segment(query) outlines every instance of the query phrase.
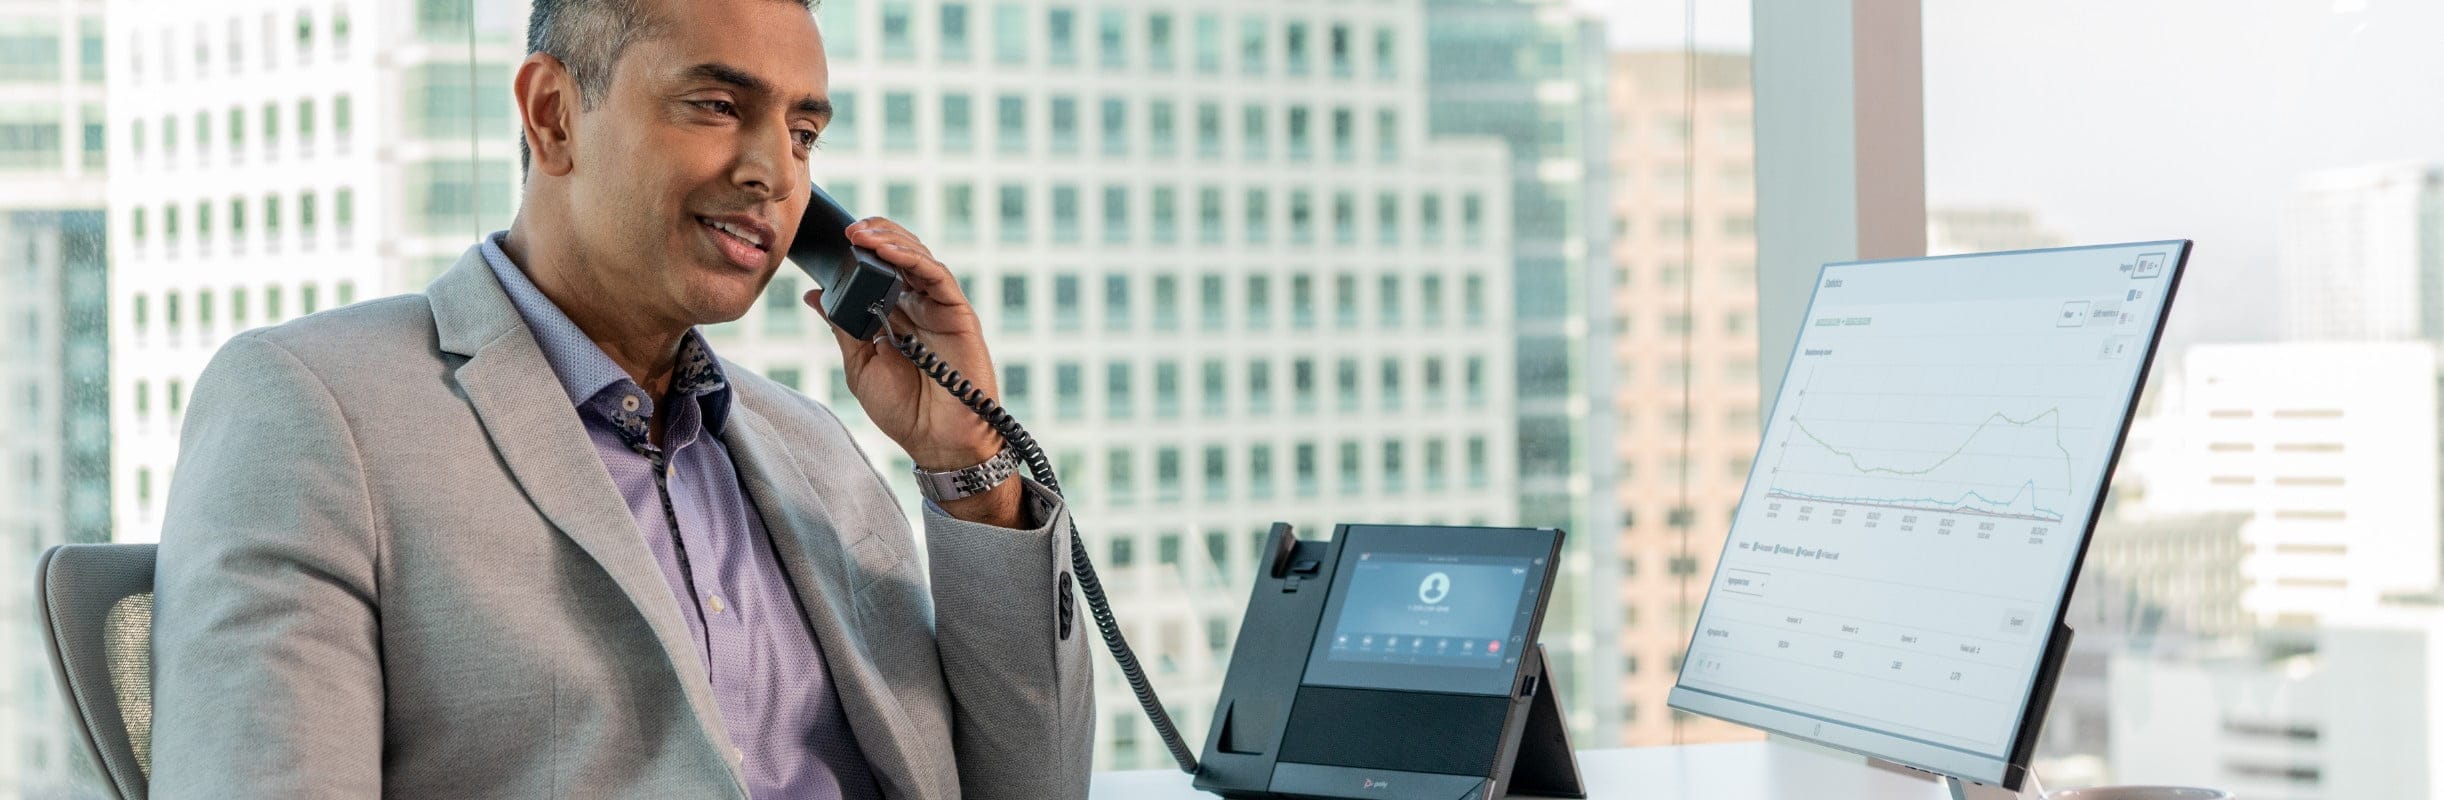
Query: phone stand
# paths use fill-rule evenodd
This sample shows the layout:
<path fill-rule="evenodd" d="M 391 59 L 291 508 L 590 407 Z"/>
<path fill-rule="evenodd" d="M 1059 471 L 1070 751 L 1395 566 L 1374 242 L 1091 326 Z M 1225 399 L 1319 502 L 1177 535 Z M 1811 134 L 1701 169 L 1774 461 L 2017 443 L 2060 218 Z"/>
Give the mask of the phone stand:
<path fill-rule="evenodd" d="M 1513 797 L 1542 797 L 1583 798 L 1587 796 L 1561 708 L 1557 689 L 1543 643 L 1538 643 L 1539 678 L 1538 684 L 1512 765 L 1508 794 Z"/>

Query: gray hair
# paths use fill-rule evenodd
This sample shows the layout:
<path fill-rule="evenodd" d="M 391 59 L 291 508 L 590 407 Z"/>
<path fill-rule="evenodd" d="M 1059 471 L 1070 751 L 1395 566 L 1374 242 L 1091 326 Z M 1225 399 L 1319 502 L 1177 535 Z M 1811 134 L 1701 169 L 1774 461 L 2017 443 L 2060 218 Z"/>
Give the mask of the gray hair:
<path fill-rule="evenodd" d="M 562 61 L 579 88 L 580 110 L 591 111 L 609 91 L 616 63 L 628 45 L 652 36 L 660 22 L 645 11 L 645 0 L 533 0 L 529 19 L 527 47 L 528 54 L 547 53 Z M 531 150 L 523 135 L 518 138 L 522 176 L 531 165 Z M 811 11 L 816 7 L 816 0 L 793 0 Z"/>

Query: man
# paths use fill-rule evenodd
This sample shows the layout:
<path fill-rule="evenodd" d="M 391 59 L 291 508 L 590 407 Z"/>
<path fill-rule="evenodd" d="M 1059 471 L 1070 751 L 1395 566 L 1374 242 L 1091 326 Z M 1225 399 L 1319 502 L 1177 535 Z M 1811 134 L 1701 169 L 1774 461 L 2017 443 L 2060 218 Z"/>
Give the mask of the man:
<path fill-rule="evenodd" d="M 158 561 L 153 792 L 157 797 L 691 797 L 824 798 L 1083 797 L 1094 721 L 1086 633 L 1061 613 L 1070 533 L 1060 499 L 1008 472 L 994 433 L 895 354 L 840 336 L 850 386 L 873 421 L 926 472 L 961 472 L 987 490 L 933 489 L 925 508 L 931 590 L 905 517 L 840 423 L 821 405 L 713 356 L 694 326 L 740 318 L 776 271 L 809 197 L 809 152 L 830 118 L 823 51 L 806 0 L 535 0 L 529 54 L 514 81 L 527 155 L 523 210 L 420 294 L 360 304 L 232 338 L 196 384 Z M 912 296 L 895 317 L 989 393 L 997 390 L 979 325 L 951 273 L 902 226 L 874 217 L 850 227 L 850 237 L 906 271 Z"/>

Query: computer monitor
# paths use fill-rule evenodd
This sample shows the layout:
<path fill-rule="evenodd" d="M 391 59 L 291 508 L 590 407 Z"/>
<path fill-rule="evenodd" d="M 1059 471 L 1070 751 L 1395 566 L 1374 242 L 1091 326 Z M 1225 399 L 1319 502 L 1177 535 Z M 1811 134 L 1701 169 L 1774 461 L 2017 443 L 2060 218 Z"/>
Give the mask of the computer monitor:
<path fill-rule="evenodd" d="M 2059 624 L 2189 250 L 2188 240 L 1830 264 L 1822 269 L 1670 698 L 1671 707 L 1958 778 L 2019 789 L 2058 664 L 2047 656 L 2069 634 Z"/>

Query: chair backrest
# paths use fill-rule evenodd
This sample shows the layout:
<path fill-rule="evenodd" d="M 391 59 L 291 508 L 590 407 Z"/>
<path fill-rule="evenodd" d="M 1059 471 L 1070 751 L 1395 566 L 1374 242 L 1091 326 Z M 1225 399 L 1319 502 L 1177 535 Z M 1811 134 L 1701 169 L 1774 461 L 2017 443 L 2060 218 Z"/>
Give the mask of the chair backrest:
<path fill-rule="evenodd" d="M 108 777 L 117 796 L 129 800 L 144 800 L 148 793 L 152 714 L 151 645 L 155 544 L 72 544 L 53 547 L 44 553 L 36 570 L 37 607 L 55 670 L 72 705 L 80 736 Z"/>

